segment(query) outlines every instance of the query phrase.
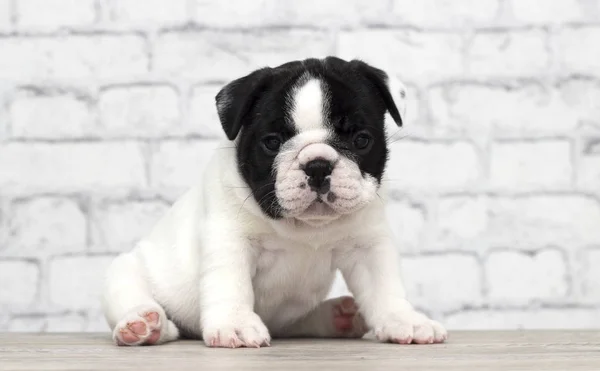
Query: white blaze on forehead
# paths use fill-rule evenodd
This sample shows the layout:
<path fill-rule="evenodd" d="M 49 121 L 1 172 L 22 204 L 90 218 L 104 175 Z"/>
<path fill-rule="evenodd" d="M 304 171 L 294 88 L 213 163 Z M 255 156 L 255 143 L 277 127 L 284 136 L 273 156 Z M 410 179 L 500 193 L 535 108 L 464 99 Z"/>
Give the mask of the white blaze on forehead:
<path fill-rule="evenodd" d="M 325 121 L 324 96 L 320 80 L 315 78 L 311 78 L 302 84 L 293 92 L 292 111 L 292 118 L 297 129 L 300 132 L 317 129 L 321 129 L 325 127 Z"/>

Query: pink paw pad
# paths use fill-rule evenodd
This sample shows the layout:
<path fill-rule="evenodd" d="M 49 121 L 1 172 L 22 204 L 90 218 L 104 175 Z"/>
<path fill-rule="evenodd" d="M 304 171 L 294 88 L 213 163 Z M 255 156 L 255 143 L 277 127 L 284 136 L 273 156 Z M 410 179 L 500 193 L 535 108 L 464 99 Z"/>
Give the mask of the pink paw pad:
<path fill-rule="evenodd" d="M 150 325 L 157 326 L 159 321 L 159 314 L 155 312 L 149 312 L 145 314 L 144 317 Z"/>
<path fill-rule="evenodd" d="M 122 346 L 133 345 L 151 345 L 156 343 L 160 338 L 160 325 L 159 321 L 160 317 L 157 312 L 150 312 L 140 315 L 141 319 L 128 322 L 118 330 L 118 335 L 116 338 L 117 344 Z"/>
<path fill-rule="evenodd" d="M 366 331 L 364 321 L 359 313 L 357 305 L 352 297 L 346 297 L 332 307 L 333 315 L 333 322 L 336 329 L 339 332 L 347 334 L 356 332 L 355 333 L 362 336 Z"/>

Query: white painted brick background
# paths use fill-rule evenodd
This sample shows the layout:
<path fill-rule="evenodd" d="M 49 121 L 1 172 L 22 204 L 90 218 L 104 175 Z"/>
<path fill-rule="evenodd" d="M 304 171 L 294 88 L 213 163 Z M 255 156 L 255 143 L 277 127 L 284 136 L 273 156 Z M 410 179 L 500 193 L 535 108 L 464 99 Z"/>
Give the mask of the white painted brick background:
<path fill-rule="evenodd" d="M 453 328 L 600 328 L 600 0 L 311 0 L 217 1 L 213 0 L 0 0 L 0 331 L 106 331 L 96 300 L 105 267 L 118 252 L 130 249 L 181 192 L 198 180 L 207 158 L 222 135 L 212 102 L 221 85 L 258 67 L 300 58 L 334 55 L 363 58 L 403 80 L 409 89 L 407 124 L 393 139 L 389 184 L 392 200 L 388 212 L 404 256 L 403 270 L 409 295 L 417 306 Z"/>

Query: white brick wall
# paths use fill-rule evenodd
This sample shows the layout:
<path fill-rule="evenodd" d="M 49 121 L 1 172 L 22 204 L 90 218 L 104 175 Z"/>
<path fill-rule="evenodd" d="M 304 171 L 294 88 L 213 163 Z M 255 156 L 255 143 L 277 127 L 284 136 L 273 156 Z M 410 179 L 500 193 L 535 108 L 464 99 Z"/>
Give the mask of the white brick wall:
<path fill-rule="evenodd" d="M 569 188 L 572 178 L 571 155 L 571 147 L 569 142 L 562 140 L 537 140 L 532 142 L 506 141 L 493 143 L 490 152 L 490 186 L 502 189 L 510 188 L 517 189 L 533 189 L 537 190 L 550 189 L 560 189 Z"/>
<path fill-rule="evenodd" d="M 11 1 L 13 0 L 0 0 L 0 31 L 5 31 L 10 29 L 11 28 L 12 6 Z"/>
<path fill-rule="evenodd" d="M 45 34 L 41 36 L 17 35 L 13 37 L 0 38 L 0 48 L 3 56 L 0 60 L 0 79 L 20 83 L 27 82 L 37 85 L 42 81 L 46 84 L 53 81 L 66 84 L 75 84 L 86 78 L 96 80 L 124 79 L 138 76 L 147 72 L 148 64 L 148 54 L 146 48 L 145 38 L 134 34 L 71 34 L 59 33 L 55 35 Z"/>
<path fill-rule="evenodd" d="M 16 2 L 17 24 L 17 28 L 24 30 L 54 30 L 62 28 L 69 28 L 93 25 L 96 17 L 94 5 L 94 0 L 20 0 Z"/>
<path fill-rule="evenodd" d="M 106 135 L 119 137 L 136 136 L 141 137 L 158 138 L 176 133 L 181 121 L 179 109 L 179 98 L 177 93 L 171 86 L 143 85 L 132 87 L 114 87 L 101 91 L 98 104 L 100 125 Z"/>
<path fill-rule="evenodd" d="M 404 255 L 403 268 L 408 293 L 418 307 L 444 321 L 451 328 L 529 328 L 600 327 L 600 54 L 600 0 L 335 0 L 315 1 L 269 0 L 256 1 L 180 0 L 0 0 L 0 331 L 98 331 L 106 329 L 96 298 L 105 267 L 118 252 L 126 250 L 158 219 L 176 197 L 199 178 L 208 156 L 222 136 L 214 106 L 214 95 L 224 83 L 255 68 L 296 59 L 334 54 L 346 58 L 364 58 L 404 81 L 409 91 L 406 127 L 394 136 L 387 186 L 392 193 L 388 214 Z M 346 292 L 342 282 L 337 282 L 335 293 Z"/>
<path fill-rule="evenodd" d="M 12 138 L 59 139 L 74 138 L 91 135 L 95 130 L 95 122 L 89 101 L 71 92 L 51 91 L 52 90 L 40 91 L 26 90 L 17 91 L 9 105 L 9 121 L 11 125 L 11 134 Z"/>
<path fill-rule="evenodd" d="M 559 302 L 564 299 L 569 289 L 566 271 L 565 258 L 558 250 L 546 249 L 538 253 L 510 251 L 492 251 L 483 265 L 487 273 L 487 284 L 488 294 L 491 302 L 500 305 L 526 305 L 536 301 L 543 302 Z M 510 274 L 507 274 L 507 267 L 511 267 Z"/>

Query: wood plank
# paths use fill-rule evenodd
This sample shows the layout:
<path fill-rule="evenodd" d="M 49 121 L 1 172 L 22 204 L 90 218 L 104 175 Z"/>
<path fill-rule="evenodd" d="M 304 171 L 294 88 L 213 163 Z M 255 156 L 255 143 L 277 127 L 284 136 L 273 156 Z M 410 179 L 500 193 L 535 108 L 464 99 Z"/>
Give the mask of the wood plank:
<path fill-rule="evenodd" d="M 0 334 L 0 370 L 167 370 L 171 371 L 186 370 L 356 370 L 402 369 L 407 370 L 434 370 L 441 369 L 453 371 L 478 370 L 600 370 L 600 331 L 508 331 L 462 332 L 452 332 L 448 343 L 439 345 L 405 345 L 381 344 L 371 340 L 273 340 L 273 347 L 258 349 L 208 349 L 200 341 L 180 341 L 160 346 L 144 347 L 118 347 L 113 345 L 108 334 L 22 334 L 8 333 Z"/>

